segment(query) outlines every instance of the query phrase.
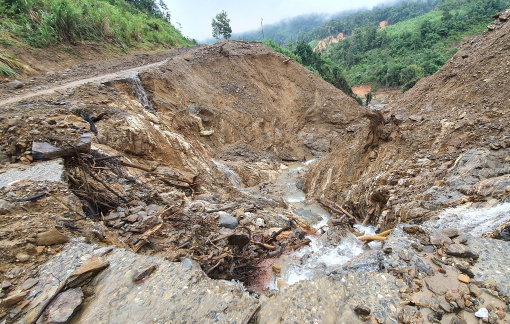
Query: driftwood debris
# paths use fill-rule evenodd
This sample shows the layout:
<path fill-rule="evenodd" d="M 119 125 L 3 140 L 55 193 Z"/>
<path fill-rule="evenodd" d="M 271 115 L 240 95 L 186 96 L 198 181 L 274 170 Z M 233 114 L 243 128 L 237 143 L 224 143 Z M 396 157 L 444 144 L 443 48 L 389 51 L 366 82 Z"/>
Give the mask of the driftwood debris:
<path fill-rule="evenodd" d="M 326 202 L 319 200 L 318 201 L 321 205 L 327 208 L 336 213 L 345 215 L 345 216 L 349 218 L 351 222 L 355 223 L 354 224 L 358 223 L 357 219 L 349 213 L 339 205 L 331 201 L 326 199 Z M 339 219 L 343 221 L 343 218 Z"/>

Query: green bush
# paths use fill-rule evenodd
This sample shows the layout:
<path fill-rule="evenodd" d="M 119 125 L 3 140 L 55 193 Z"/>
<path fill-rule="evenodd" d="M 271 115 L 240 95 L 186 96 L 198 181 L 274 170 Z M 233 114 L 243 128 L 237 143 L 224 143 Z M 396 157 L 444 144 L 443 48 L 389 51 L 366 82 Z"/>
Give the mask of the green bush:
<path fill-rule="evenodd" d="M 169 46 L 189 46 L 196 42 L 188 40 L 165 19 L 149 13 L 138 10 L 123 0 L 115 0 L 114 5 L 104 1 L 94 0 L 0 0 L 0 12 L 4 18 L 1 29 L 13 34 L 24 42 L 32 46 L 41 47 L 58 44 L 75 44 L 79 41 L 92 40 L 102 40 L 113 43 L 123 49 L 131 45 L 136 46 L 144 43 L 159 44 Z"/>

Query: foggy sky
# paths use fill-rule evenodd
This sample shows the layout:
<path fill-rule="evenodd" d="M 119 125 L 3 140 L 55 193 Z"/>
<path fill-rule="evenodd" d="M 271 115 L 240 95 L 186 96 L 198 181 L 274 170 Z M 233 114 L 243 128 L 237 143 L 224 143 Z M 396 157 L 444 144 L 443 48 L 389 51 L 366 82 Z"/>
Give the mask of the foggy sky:
<path fill-rule="evenodd" d="M 255 1 L 231 0 L 164 0 L 171 12 L 172 20 L 172 24 L 178 28 L 177 22 L 181 24 L 181 30 L 183 35 L 200 41 L 212 37 L 212 33 L 211 22 L 215 15 L 223 10 L 227 12 L 232 30 L 235 33 L 253 30 L 260 28 L 260 19 L 263 18 L 264 25 L 274 23 L 284 19 L 304 14 L 315 13 L 329 13 L 331 14 L 350 9 L 359 9 L 365 7 L 370 9 L 374 6 L 382 3 L 382 0 L 359 0 L 355 1 L 339 0 L 259 0 Z"/>

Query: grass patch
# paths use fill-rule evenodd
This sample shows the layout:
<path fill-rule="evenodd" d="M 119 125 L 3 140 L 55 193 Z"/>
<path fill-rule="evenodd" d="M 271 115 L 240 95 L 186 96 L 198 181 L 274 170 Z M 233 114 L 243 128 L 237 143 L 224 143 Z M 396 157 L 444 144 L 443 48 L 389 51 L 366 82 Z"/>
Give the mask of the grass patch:
<path fill-rule="evenodd" d="M 181 47 L 196 44 L 196 42 L 186 38 L 166 20 L 136 9 L 123 0 L 116 0 L 114 5 L 104 1 L 94 0 L 0 0 L 0 17 L 3 17 L 0 29 L 12 34 L 23 42 L 33 47 L 43 48 L 47 46 L 60 44 L 73 45 L 81 41 L 92 40 L 105 41 L 113 44 L 126 52 L 129 46 L 137 47 L 144 44 L 157 44 L 167 47 Z"/>

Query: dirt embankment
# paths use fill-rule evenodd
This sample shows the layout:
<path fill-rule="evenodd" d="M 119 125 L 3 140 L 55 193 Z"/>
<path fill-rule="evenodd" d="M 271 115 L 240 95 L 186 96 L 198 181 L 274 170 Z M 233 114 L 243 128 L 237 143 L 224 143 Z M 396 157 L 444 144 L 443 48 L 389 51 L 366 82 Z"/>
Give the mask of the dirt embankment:
<path fill-rule="evenodd" d="M 335 143 L 332 152 L 316 163 L 308 174 L 306 185 L 309 198 L 328 197 L 344 205 L 362 219 L 367 217 L 382 229 L 391 228 L 398 223 L 431 217 L 446 208 L 458 206 L 487 207 L 503 201 L 508 201 L 510 180 L 510 131 L 508 127 L 510 119 L 510 61 L 507 54 L 510 49 L 510 25 L 508 18 L 510 11 L 506 10 L 483 34 L 465 43 L 454 57 L 434 75 L 423 79 L 412 89 L 386 107 L 382 111 L 384 121 L 371 132 L 368 124 L 361 119 L 357 125 L 350 126 L 348 135 Z M 380 145 L 367 145 L 367 134 L 373 134 L 375 130 L 381 140 Z"/>

